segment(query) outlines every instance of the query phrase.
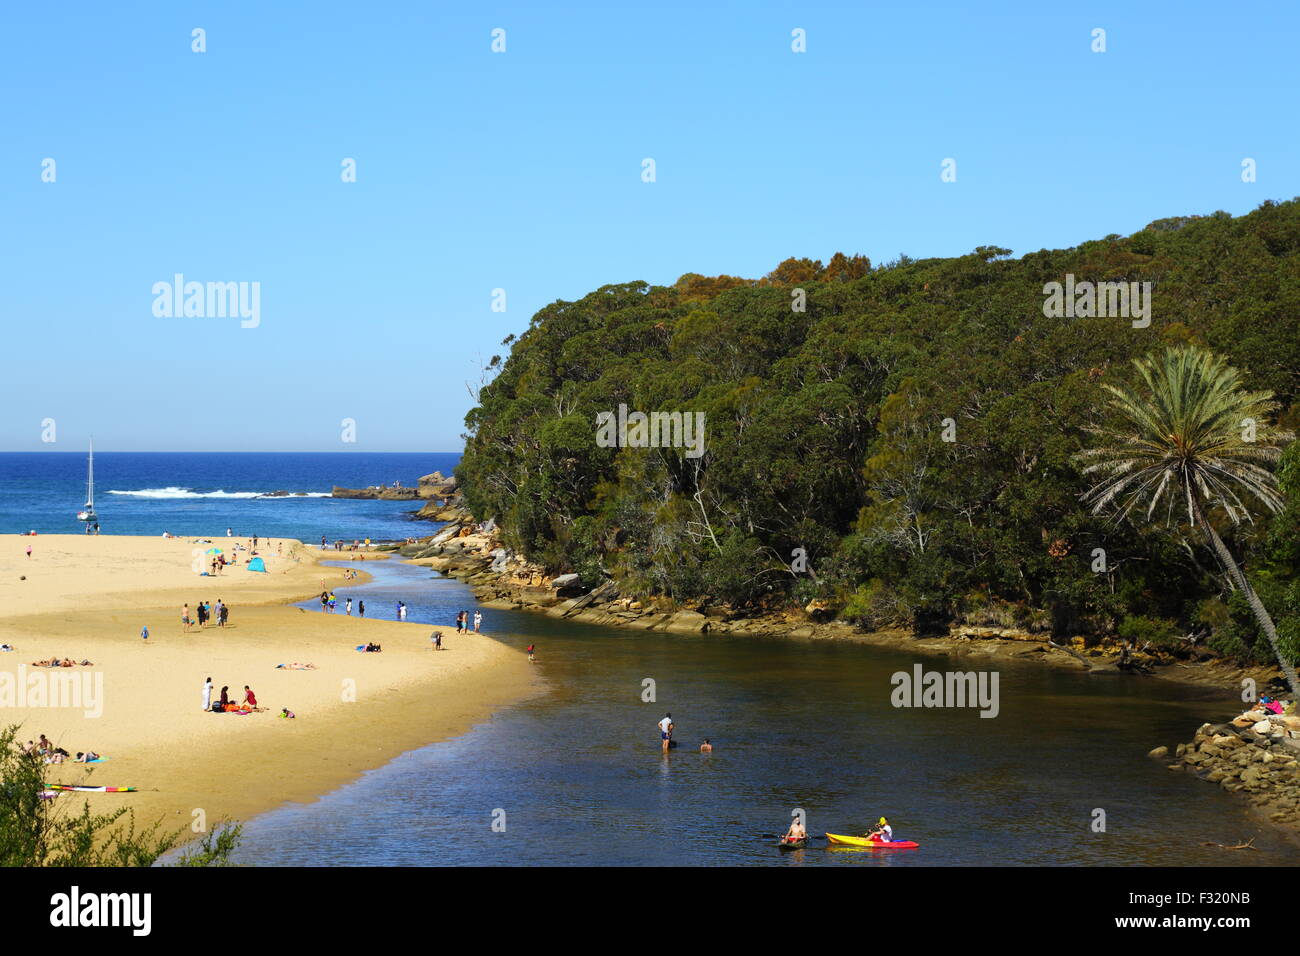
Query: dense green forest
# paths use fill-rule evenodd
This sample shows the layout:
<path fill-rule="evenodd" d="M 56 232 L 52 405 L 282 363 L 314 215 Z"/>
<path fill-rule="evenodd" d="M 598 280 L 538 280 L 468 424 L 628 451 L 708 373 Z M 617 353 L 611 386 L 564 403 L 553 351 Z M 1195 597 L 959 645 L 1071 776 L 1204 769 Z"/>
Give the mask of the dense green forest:
<path fill-rule="evenodd" d="M 1204 345 L 1239 369 L 1248 388 L 1273 392 L 1282 429 L 1300 425 L 1300 202 L 1266 203 L 1244 217 L 1221 213 L 1156 221 L 1138 233 L 1013 258 L 1010 250 L 988 246 L 956 259 L 899 259 L 883 265 L 836 253 L 829 263 L 791 258 L 760 280 L 686 274 L 670 288 L 635 282 L 603 287 L 575 302 L 558 301 L 539 311 L 478 395 L 458 476 L 477 518 L 497 517 L 515 551 L 556 571 L 577 571 L 589 585 L 613 577 L 624 594 L 754 609 L 820 601 L 828 612 L 869 627 L 906 626 L 932 633 L 957 622 L 1022 627 L 1093 639 L 1116 634 L 1160 645 L 1194 635 L 1216 650 L 1241 658 L 1271 656 L 1242 598 L 1181 516 L 1095 517 L 1080 499 L 1090 486 L 1078 456 L 1110 414 L 1102 384 L 1132 381 L 1132 359 L 1178 344 Z M 1275 619 L 1288 653 L 1300 651 L 1300 454 L 1292 443 L 1277 467 L 1287 510 L 1238 525 L 1210 515 Z M 600 447 L 596 417 L 622 404 L 633 410 L 705 413 L 704 455 L 680 448 Z M 1115 317 L 1046 316 L 1045 285 L 1074 280 L 1151 282 L 1150 325 Z"/>

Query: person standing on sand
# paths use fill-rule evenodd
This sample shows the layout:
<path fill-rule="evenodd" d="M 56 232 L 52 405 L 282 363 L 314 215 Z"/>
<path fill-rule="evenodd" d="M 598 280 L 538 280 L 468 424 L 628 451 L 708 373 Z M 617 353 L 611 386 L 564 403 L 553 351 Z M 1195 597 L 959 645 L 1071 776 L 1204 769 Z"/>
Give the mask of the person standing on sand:
<path fill-rule="evenodd" d="M 353 602 L 350 597 L 346 599 L 345 606 L 345 612 L 347 616 L 351 616 Z"/>
<path fill-rule="evenodd" d="M 182 610 L 182 622 L 184 631 L 188 632 L 191 624 L 190 615 L 188 604 L 184 604 Z"/>
<path fill-rule="evenodd" d="M 530 663 L 535 662 L 535 644 L 530 644 L 527 648 L 528 659 Z"/>
<path fill-rule="evenodd" d="M 229 608 L 227 605 L 221 604 L 219 611 L 219 625 L 224 628 L 228 620 Z"/>
<path fill-rule="evenodd" d="M 662 749 L 664 753 L 667 753 L 671 745 L 671 739 L 674 728 L 674 724 L 670 713 L 667 713 L 664 718 L 659 721 L 658 725 L 661 732 Z"/>
<path fill-rule="evenodd" d="M 147 642 L 149 634 L 147 625 L 142 627 L 141 638 Z"/>
<path fill-rule="evenodd" d="M 26 558 L 30 559 L 32 555 L 32 546 L 29 544 L 26 548 Z"/>
<path fill-rule="evenodd" d="M 203 689 L 203 710 L 206 712 L 211 710 L 213 687 L 212 677 L 207 677 Z"/>
<path fill-rule="evenodd" d="M 473 629 L 475 633 L 479 633 L 482 620 L 482 611 L 476 610 L 474 614 L 473 623 Z"/>

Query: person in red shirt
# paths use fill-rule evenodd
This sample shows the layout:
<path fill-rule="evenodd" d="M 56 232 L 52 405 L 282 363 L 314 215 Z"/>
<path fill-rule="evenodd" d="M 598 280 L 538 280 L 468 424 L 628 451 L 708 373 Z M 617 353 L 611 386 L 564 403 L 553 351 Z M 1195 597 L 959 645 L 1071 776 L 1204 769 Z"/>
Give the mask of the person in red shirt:
<path fill-rule="evenodd" d="M 254 693 L 248 685 L 245 685 L 245 695 L 244 702 L 251 708 L 255 710 L 259 710 L 256 698 Z"/>

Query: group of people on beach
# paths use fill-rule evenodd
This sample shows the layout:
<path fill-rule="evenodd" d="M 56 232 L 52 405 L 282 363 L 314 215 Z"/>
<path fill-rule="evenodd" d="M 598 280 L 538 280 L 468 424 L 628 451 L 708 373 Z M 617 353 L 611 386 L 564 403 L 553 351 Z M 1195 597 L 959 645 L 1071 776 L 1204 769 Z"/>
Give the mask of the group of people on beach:
<path fill-rule="evenodd" d="M 362 546 L 362 542 L 358 539 L 354 539 L 350 547 L 346 545 L 343 540 L 339 539 L 333 543 L 333 550 L 338 551 L 343 551 L 345 550 L 354 552 L 359 550 Z M 328 550 L 327 537 L 322 534 L 320 546 L 322 550 Z M 364 547 L 369 548 L 371 543 L 371 539 L 367 537 L 364 541 Z"/>
<path fill-rule="evenodd" d="M 219 597 L 216 603 L 215 612 L 210 602 L 205 600 L 197 602 L 193 616 L 187 603 L 183 605 L 181 618 L 184 631 L 188 632 L 195 623 L 202 629 L 215 618 L 216 626 L 225 627 L 228 620 L 229 608 Z"/>
<path fill-rule="evenodd" d="M 101 760 L 102 756 L 94 751 L 77 752 L 74 758 L 66 749 L 53 744 L 42 732 L 37 741 L 28 741 L 21 749 L 22 753 L 32 758 L 41 760 L 47 764 L 61 764 L 71 758 L 73 762 L 82 763 L 88 763 Z"/>
<path fill-rule="evenodd" d="M 76 666 L 94 666 L 92 662 L 87 659 L 84 659 L 78 662 L 66 657 L 61 659 L 57 657 L 31 662 L 29 666 L 38 667 L 54 668 L 55 667 L 68 668 Z"/>
<path fill-rule="evenodd" d="M 461 610 L 455 618 L 457 633 L 467 633 L 470 629 L 470 617 L 467 611 Z M 473 615 L 473 621 L 472 628 L 473 632 L 478 633 L 482 622 L 482 611 L 476 610 Z"/>
<path fill-rule="evenodd" d="M 203 711 L 217 713 L 243 713 L 260 712 L 266 709 L 259 706 L 255 694 L 248 685 L 244 685 L 244 698 L 242 703 L 238 703 L 229 695 L 229 685 L 222 686 L 219 698 L 214 701 L 213 696 L 214 685 L 211 677 L 207 677 L 203 687 Z"/>

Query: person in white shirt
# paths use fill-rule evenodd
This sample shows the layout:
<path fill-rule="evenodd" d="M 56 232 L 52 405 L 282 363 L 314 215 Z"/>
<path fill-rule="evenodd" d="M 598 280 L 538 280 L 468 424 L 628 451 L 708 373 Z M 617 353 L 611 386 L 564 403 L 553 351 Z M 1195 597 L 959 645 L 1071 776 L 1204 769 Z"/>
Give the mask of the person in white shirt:
<path fill-rule="evenodd" d="M 667 754 L 671 744 L 671 738 L 674 727 L 674 723 L 669 712 L 658 723 L 661 733 L 662 751 Z"/>
<path fill-rule="evenodd" d="M 203 688 L 203 709 L 205 712 L 211 710 L 211 705 L 213 689 L 213 683 L 211 677 L 208 677 Z"/>
<path fill-rule="evenodd" d="M 869 834 L 869 838 L 882 842 L 893 842 L 893 831 L 886 818 L 882 816 L 879 820 L 877 827 Z"/>

